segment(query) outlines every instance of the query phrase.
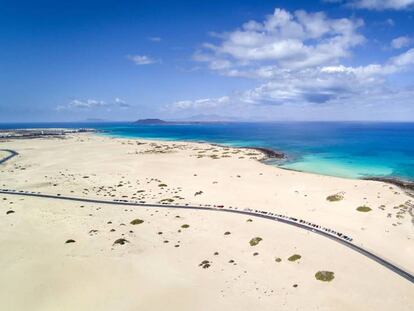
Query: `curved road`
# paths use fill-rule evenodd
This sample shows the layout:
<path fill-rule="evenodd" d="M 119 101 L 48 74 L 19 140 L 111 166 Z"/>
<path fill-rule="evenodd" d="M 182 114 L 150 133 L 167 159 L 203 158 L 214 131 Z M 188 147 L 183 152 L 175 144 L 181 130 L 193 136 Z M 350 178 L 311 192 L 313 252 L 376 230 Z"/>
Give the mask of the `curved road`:
<path fill-rule="evenodd" d="M 8 149 L 0 149 L 0 151 L 5 151 L 10 153 L 10 155 L 0 160 L 0 164 L 2 164 L 14 157 L 18 155 L 18 153 L 16 151 Z"/>
<path fill-rule="evenodd" d="M 24 196 L 45 198 L 72 201 L 90 203 L 117 205 L 137 206 L 142 207 L 170 208 L 183 209 L 205 210 L 212 211 L 226 212 L 246 215 L 252 217 L 257 217 L 280 222 L 294 226 L 320 235 L 324 237 L 328 238 L 356 251 L 361 254 L 373 260 L 414 284 L 414 276 L 408 272 L 382 258 L 367 250 L 352 243 L 344 238 L 305 224 L 298 222 L 298 220 L 294 218 L 281 215 L 276 215 L 267 212 L 253 211 L 249 209 L 239 210 L 236 208 L 223 208 L 203 206 L 182 205 L 160 204 L 154 204 L 133 202 L 122 200 L 112 201 L 97 199 L 93 199 L 56 195 L 44 194 L 37 192 L 21 191 L 5 189 L 0 189 L 1 194 Z M 18 154 L 16 151 L 5 149 L 12 154 L 11 155 L 0 160 L 0 165 Z"/>

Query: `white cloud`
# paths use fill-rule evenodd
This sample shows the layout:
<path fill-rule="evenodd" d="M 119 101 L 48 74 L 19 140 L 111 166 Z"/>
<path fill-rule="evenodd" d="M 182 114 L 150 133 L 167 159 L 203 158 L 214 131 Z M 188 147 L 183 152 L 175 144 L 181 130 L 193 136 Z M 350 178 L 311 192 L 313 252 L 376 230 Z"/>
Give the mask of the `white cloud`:
<path fill-rule="evenodd" d="M 178 101 L 169 106 L 168 108 L 175 110 L 197 109 L 204 109 L 221 107 L 222 106 L 229 102 L 230 98 L 227 96 L 222 96 L 224 97 L 214 98 L 209 98 L 193 100 L 186 100 Z"/>
<path fill-rule="evenodd" d="M 360 9 L 379 10 L 387 10 L 385 9 L 399 10 L 412 9 L 414 6 L 414 0 L 323 0 L 323 2 L 332 3 L 344 3 L 348 6 L 354 8 Z"/>
<path fill-rule="evenodd" d="M 158 42 L 156 43 L 161 42 L 162 39 L 159 37 L 150 37 L 147 39 L 153 42 Z"/>
<path fill-rule="evenodd" d="M 145 65 L 157 63 L 158 61 L 148 56 L 144 55 L 129 55 L 126 57 L 137 65 Z"/>
<path fill-rule="evenodd" d="M 399 49 L 410 46 L 412 44 L 413 40 L 413 39 L 407 36 L 403 36 L 395 38 L 391 42 L 391 47 L 395 49 Z"/>
<path fill-rule="evenodd" d="M 344 65 L 343 61 L 351 56 L 354 48 L 363 43 L 365 38 L 357 32 L 364 22 L 360 20 L 343 18 L 339 19 L 330 19 L 323 13 L 310 13 L 303 11 L 291 13 L 277 8 L 274 14 L 267 17 L 263 22 L 250 21 L 233 31 L 214 35 L 214 43 L 205 43 L 202 49 L 195 53 L 193 60 L 206 63 L 211 71 L 230 77 L 241 77 L 257 80 L 259 84 L 252 89 L 234 93 L 223 97 L 195 100 L 187 100 L 174 103 L 169 108 L 192 111 L 199 110 L 214 113 L 240 113 L 244 111 L 262 111 L 264 106 L 271 111 L 277 108 L 286 112 L 290 106 L 316 110 L 310 107 L 326 107 L 330 105 L 347 105 L 355 108 L 356 103 L 375 106 L 379 102 L 385 106 L 385 98 L 392 103 L 399 99 L 398 105 L 414 105 L 414 100 L 408 95 L 414 93 L 403 90 L 390 84 L 389 79 L 402 72 L 410 70 L 414 67 L 414 49 L 395 55 L 384 62 L 357 66 Z"/>
<path fill-rule="evenodd" d="M 85 100 L 77 99 L 72 100 L 66 105 L 58 105 L 55 109 L 59 111 L 64 110 L 87 110 L 105 108 L 128 108 L 131 106 L 119 98 L 114 98 L 116 99 L 112 102 L 108 103 L 104 101 L 100 100 L 90 99 Z"/>
<path fill-rule="evenodd" d="M 131 105 L 127 103 L 123 100 L 119 98 L 115 98 L 114 102 L 114 106 L 117 106 L 123 108 L 127 108 L 131 107 Z"/>
<path fill-rule="evenodd" d="M 362 20 L 341 18 L 337 19 L 329 19 L 323 12 L 309 13 L 302 10 L 291 13 L 282 9 L 276 9 L 272 15 L 267 16 L 263 22 L 249 21 L 240 28 L 233 31 L 217 35 L 222 41 L 218 44 L 205 43 L 202 49 L 195 54 L 194 59 L 208 63 L 211 69 L 218 70 L 240 67 L 254 66 L 255 63 L 264 61 L 271 62 L 282 68 L 303 68 L 321 65 L 328 63 L 337 63 L 340 59 L 350 55 L 350 49 L 362 43 L 365 38 L 357 31 L 363 24 Z"/>
<path fill-rule="evenodd" d="M 354 7 L 358 8 L 378 10 L 391 9 L 397 10 L 410 9 L 414 7 L 414 0 L 352 0 L 347 2 Z"/>
<path fill-rule="evenodd" d="M 108 105 L 103 101 L 93 100 L 95 99 L 81 100 L 76 99 L 71 101 L 70 101 L 68 105 L 66 106 L 70 109 L 72 108 L 79 109 L 86 109 L 104 107 Z"/>

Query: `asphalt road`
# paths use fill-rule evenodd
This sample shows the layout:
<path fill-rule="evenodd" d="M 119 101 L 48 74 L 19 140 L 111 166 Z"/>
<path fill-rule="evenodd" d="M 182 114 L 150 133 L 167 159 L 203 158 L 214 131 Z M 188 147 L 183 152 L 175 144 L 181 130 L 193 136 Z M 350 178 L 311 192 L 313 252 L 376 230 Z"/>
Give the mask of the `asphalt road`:
<path fill-rule="evenodd" d="M 58 195 L 44 194 L 36 192 L 11 190 L 0 189 L 0 194 L 35 197 L 79 202 L 116 205 L 133 206 L 139 207 L 154 208 L 188 209 L 232 213 L 239 214 L 281 222 L 290 225 L 315 233 L 339 243 L 373 260 L 409 281 L 409 282 L 414 283 L 414 275 L 391 263 L 375 254 L 340 237 L 329 233 L 323 230 L 306 225 L 285 216 L 282 217 L 273 215 L 263 214 L 259 212 L 245 210 L 240 210 L 236 208 L 223 208 L 203 206 L 183 205 L 159 204 L 154 204 L 134 202 L 114 201 L 96 199 L 82 198 Z M 0 160 L 0 165 L 18 154 L 18 153 L 12 150 L 4 150 L 11 153 L 11 155 Z"/>
<path fill-rule="evenodd" d="M 0 160 L 0 164 L 2 164 L 14 157 L 18 155 L 18 153 L 16 151 L 8 149 L 0 149 L 0 151 L 5 151 L 10 153 L 10 155 Z"/>

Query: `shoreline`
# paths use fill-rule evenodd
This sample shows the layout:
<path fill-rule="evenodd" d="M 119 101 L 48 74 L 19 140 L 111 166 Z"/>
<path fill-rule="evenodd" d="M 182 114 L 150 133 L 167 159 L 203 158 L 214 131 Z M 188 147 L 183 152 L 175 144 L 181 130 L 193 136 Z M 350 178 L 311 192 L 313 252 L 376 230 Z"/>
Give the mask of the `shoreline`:
<path fill-rule="evenodd" d="M 59 138 L 64 137 L 69 134 L 78 134 L 87 133 L 97 135 L 101 134 L 105 137 L 124 139 L 144 140 L 156 142 L 190 143 L 197 143 L 224 148 L 244 149 L 257 151 L 264 155 L 264 159 L 258 159 L 259 162 L 284 170 L 309 174 L 354 180 L 364 180 L 381 182 L 397 186 L 411 197 L 414 197 L 414 180 L 405 179 L 393 176 L 388 177 L 380 176 L 370 176 L 358 178 L 348 178 L 340 176 L 324 174 L 283 167 L 277 164 L 267 163 L 266 161 L 274 159 L 279 160 L 286 160 L 289 158 L 286 152 L 265 147 L 247 146 L 234 146 L 223 143 L 216 143 L 203 140 L 202 141 L 167 139 L 139 137 L 127 137 L 120 135 L 113 135 L 109 132 L 105 130 L 94 129 L 90 128 L 77 128 L 71 129 L 55 128 L 34 129 L 18 129 L 0 130 L 0 139 L 33 139 L 45 137 L 54 137 Z M 15 135 L 9 136 L 1 136 L 2 133 L 6 133 L 9 132 L 15 133 Z"/>
<path fill-rule="evenodd" d="M 414 181 L 411 181 L 398 178 L 394 177 L 364 177 L 366 178 L 362 178 L 362 180 L 367 180 L 372 181 L 383 182 L 397 186 L 403 190 L 409 195 L 413 197 L 414 197 Z"/>

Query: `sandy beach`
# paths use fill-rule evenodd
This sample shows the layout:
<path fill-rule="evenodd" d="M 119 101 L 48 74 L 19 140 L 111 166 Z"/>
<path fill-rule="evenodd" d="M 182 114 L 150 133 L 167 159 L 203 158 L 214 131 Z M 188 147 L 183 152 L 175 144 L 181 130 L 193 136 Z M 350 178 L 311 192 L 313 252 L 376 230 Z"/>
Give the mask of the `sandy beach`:
<path fill-rule="evenodd" d="M 72 202 L 0 194 L 0 253 L 0 307 L 6 310 L 412 310 L 414 306 L 414 285 L 376 262 L 340 244 L 311 232 L 273 221 L 220 212 L 137 207 Z M 230 148 L 200 143 L 155 141 L 114 138 L 92 133 L 67 134 L 64 138 L 13 139 L 0 142 L 1 149 L 16 150 L 19 154 L 0 166 L 0 188 L 110 200 L 121 199 L 152 203 L 208 204 L 257 209 L 303 219 L 335 230 L 353 238 L 353 243 L 382 257 L 410 273 L 414 274 L 414 217 L 413 198 L 396 186 L 381 182 L 339 178 L 285 170 L 259 162 L 265 155 L 256 150 Z M 333 272 L 334 278 L 330 281 L 317 280 L 315 274 L 319 271 Z M 253 247 L 249 242 L 258 236 L 261 240 Z M 119 239 L 126 239 L 123 244 L 113 242 Z M 0 152 L 0 158 L 8 155 Z"/>

